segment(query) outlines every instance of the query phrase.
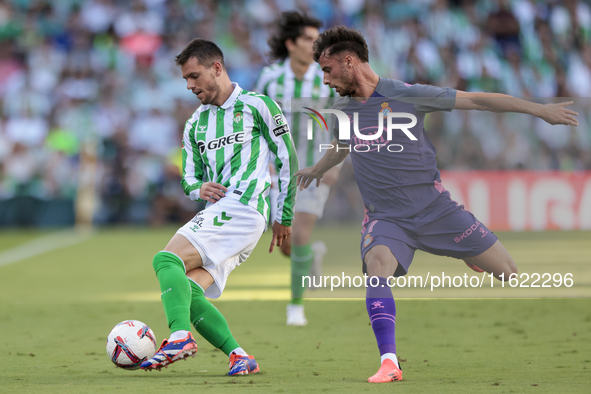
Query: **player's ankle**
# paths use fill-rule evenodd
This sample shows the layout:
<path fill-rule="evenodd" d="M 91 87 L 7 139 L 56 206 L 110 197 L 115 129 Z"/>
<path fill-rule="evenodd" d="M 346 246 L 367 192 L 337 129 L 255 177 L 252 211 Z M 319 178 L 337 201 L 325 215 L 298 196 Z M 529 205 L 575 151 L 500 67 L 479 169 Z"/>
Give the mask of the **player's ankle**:
<path fill-rule="evenodd" d="M 240 356 L 248 356 L 248 355 L 241 347 L 237 347 L 239 348 L 236 348 L 230 352 L 230 356 L 233 353 Z"/>
<path fill-rule="evenodd" d="M 185 330 L 179 330 L 172 333 L 171 334 L 169 338 L 169 342 L 171 342 L 183 339 L 187 337 L 189 333 L 189 331 Z"/>
<path fill-rule="evenodd" d="M 388 359 L 394 362 L 397 367 L 400 368 L 400 366 L 398 362 L 396 354 L 392 353 L 386 353 L 381 356 L 381 363 L 382 363 L 387 359 Z"/>

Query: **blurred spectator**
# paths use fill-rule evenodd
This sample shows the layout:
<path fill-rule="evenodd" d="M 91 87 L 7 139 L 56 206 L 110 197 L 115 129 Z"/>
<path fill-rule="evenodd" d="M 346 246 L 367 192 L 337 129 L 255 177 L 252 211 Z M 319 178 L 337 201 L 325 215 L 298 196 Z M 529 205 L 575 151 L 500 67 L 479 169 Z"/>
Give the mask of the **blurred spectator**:
<path fill-rule="evenodd" d="M 521 48 L 520 39 L 519 41 L 520 26 L 518 21 L 511 11 L 509 1 L 507 0 L 497 0 L 497 10 L 489 14 L 486 23 L 486 27 L 489 34 L 494 38 L 501 48 L 503 53 L 506 55 L 509 50 L 515 50 L 519 52 Z"/>
<path fill-rule="evenodd" d="M 14 143 L 21 144 L 31 148 L 40 148 L 44 141 L 48 131 L 48 124 L 46 118 L 39 116 L 35 116 L 29 108 L 25 108 L 19 115 L 11 117 L 7 120 L 5 127 L 6 131 L 6 136 Z"/>
<path fill-rule="evenodd" d="M 262 66 L 266 65 L 267 37 L 271 24 L 281 11 L 297 8 L 308 11 L 323 20 L 327 28 L 339 23 L 360 29 L 367 38 L 372 66 L 380 75 L 401 79 L 409 83 L 428 83 L 471 91 L 494 91 L 522 97 L 588 97 L 591 90 L 591 6 L 582 0 L 402 0 L 398 1 L 372 0 L 249 0 L 245 1 L 135 0 L 125 3 L 112 0 L 0 0 L 0 199 L 31 197 L 49 200 L 75 197 L 80 149 L 91 141 L 97 141 L 97 190 L 101 203 L 96 219 L 100 223 L 127 222 L 161 224 L 171 220 L 187 220 L 196 205 L 184 197 L 179 182 L 178 155 L 184 123 L 199 103 L 187 89 L 173 58 L 196 36 L 214 40 L 224 50 L 226 66 L 232 79 L 246 89 L 251 89 Z M 438 150 L 441 169 L 591 169 L 591 117 L 591 102 L 578 99 L 580 127 L 557 129 L 527 116 L 458 112 L 428 115 L 427 127 Z M 358 204 L 358 195 L 346 180 L 333 189 L 335 212 Z M 345 165 L 343 180 L 349 173 Z"/>

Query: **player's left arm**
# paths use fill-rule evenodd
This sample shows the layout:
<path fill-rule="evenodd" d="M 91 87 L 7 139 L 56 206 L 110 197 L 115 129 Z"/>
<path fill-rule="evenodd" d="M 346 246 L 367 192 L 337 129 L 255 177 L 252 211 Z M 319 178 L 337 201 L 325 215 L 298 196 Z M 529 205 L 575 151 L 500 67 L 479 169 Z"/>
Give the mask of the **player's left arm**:
<path fill-rule="evenodd" d="M 573 101 L 559 103 L 541 104 L 528 101 L 507 95 L 498 93 L 470 92 L 466 92 L 458 90 L 456 94 L 455 109 L 468 110 L 476 110 L 496 112 L 513 112 L 529 114 L 540 118 L 552 125 L 560 124 L 567 125 L 578 126 L 578 120 L 574 117 L 580 114 L 564 107 L 573 104 Z"/>
<path fill-rule="evenodd" d="M 263 104 L 260 111 L 262 124 L 260 125 L 263 135 L 267 142 L 270 150 L 275 156 L 275 166 L 278 172 L 278 184 L 279 192 L 277 200 L 277 214 L 272 227 L 273 231 L 273 237 L 269 251 L 272 252 L 275 245 L 281 246 L 283 241 L 291 234 L 291 227 L 294 214 L 293 210 L 295 203 L 296 191 L 296 180 L 294 175 L 298 168 L 298 161 L 297 156 L 290 133 L 289 126 L 281 110 L 273 100 L 265 96 L 259 96 L 263 99 Z"/>

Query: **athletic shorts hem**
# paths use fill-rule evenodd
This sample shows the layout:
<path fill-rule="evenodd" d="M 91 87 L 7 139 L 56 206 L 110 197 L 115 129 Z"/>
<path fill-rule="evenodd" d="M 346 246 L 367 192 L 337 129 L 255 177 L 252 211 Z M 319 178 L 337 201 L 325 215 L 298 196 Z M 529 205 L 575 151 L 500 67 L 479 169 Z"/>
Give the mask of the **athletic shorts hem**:
<path fill-rule="evenodd" d="M 317 187 L 313 185 L 297 193 L 296 202 L 294 206 L 294 213 L 306 213 L 314 215 L 319 219 L 323 218 L 324 209 L 330 193 L 330 187 L 326 184 L 322 183 Z"/>
<path fill-rule="evenodd" d="M 191 236 L 181 228 L 176 232 L 185 237 L 195 248 L 200 255 L 204 267 L 208 266 L 213 265 L 214 269 L 220 264 L 210 256 L 213 256 L 206 247 L 197 239 Z"/>
<path fill-rule="evenodd" d="M 220 297 L 222 295 L 224 286 L 223 285 L 218 277 L 214 272 L 214 271 L 205 266 L 201 267 L 208 272 L 212 277 L 214 281 L 214 283 L 207 288 L 204 292 L 204 295 L 212 299 L 216 299 Z M 211 291 L 212 286 L 216 287 L 215 291 Z"/>
<path fill-rule="evenodd" d="M 191 237 L 187 237 L 182 229 L 179 229 L 178 233 L 188 239 L 195 248 L 200 255 L 203 263 L 201 267 L 196 268 L 202 268 L 208 272 L 212 276 L 214 283 L 204 290 L 204 296 L 212 299 L 216 299 L 220 297 L 223 291 L 223 286 L 219 278 L 215 273 L 215 269 L 218 265 L 208 255 L 204 250 L 203 246 L 195 239 Z M 212 292 L 212 286 L 215 286 L 215 290 L 214 288 Z M 213 266 L 213 269 L 210 268 Z M 186 274 L 186 268 L 185 271 Z"/>
<path fill-rule="evenodd" d="M 362 250 L 361 255 L 362 265 L 362 269 L 363 273 L 367 274 L 367 267 L 365 261 L 365 257 L 367 253 L 374 247 L 378 245 L 386 246 L 390 250 L 391 254 L 395 257 L 398 263 L 397 267 L 393 275 L 394 277 L 403 276 L 408 273 L 408 269 L 412 263 L 413 258 L 416 248 L 409 245 L 403 241 L 395 238 L 390 238 L 383 236 L 378 236 L 373 239 L 371 248 L 367 248 Z M 403 244 L 411 250 L 412 250 L 410 258 L 406 258 L 397 254 L 395 250 L 390 244 L 392 241 L 399 242 Z"/>
<path fill-rule="evenodd" d="M 498 239 L 495 234 L 491 232 L 492 237 L 488 237 L 488 242 L 481 247 L 478 251 L 469 251 L 452 255 L 446 255 L 449 257 L 460 259 L 475 257 L 485 252 L 493 246 L 494 244 Z"/>

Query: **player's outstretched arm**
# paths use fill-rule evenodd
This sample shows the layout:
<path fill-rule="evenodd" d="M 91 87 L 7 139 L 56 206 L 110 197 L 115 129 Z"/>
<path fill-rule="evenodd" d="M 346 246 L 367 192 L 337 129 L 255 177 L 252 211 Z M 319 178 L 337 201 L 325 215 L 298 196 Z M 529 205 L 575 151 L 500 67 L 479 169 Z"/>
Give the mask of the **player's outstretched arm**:
<path fill-rule="evenodd" d="M 322 158 L 312 167 L 305 168 L 295 173 L 297 180 L 297 184 L 300 188 L 302 190 L 308 187 L 315 178 L 316 180 L 316 185 L 319 186 L 320 181 L 326 172 L 343 161 L 349 153 L 348 149 L 337 149 L 337 146 L 345 147 L 345 145 L 339 144 L 338 140 L 334 139 L 331 144 L 332 148 L 328 150 Z"/>
<path fill-rule="evenodd" d="M 472 110 L 478 110 L 496 112 L 513 112 L 529 114 L 540 118 L 552 125 L 560 124 L 567 125 L 578 126 L 578 120 L 574 117 L 580 114 L 564 107 L 573 104 L 573 101 L 559 103 L 543 104 L 535 103 L 513 97 L 505 94 L 472 92 L 457 91 L 455 109 Z"/>

